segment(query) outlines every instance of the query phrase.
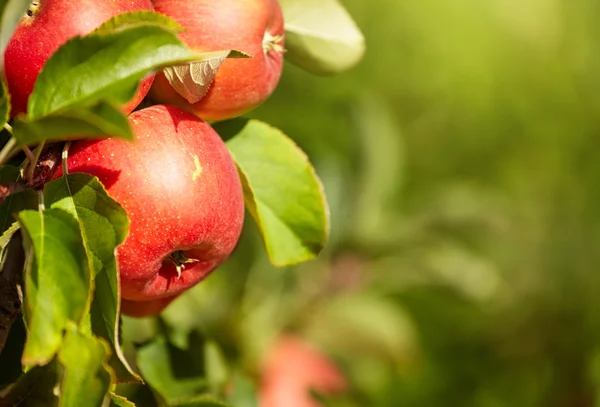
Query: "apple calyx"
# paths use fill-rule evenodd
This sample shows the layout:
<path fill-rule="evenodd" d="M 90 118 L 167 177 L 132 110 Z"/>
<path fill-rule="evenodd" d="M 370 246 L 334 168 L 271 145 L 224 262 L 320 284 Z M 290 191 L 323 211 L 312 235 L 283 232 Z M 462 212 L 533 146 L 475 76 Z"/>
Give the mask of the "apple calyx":
<path fill-rule="evenodd" d="M 40 7 L 40 1 L 32 1 L 30 4 L 28 9 L 26 13 L 26 16 L 32 18 L 36 15 Z"/>
<path fill-rule="evenodd" d="M 179 280 L 184 269 L 186 264 L 195 263 L 200 261 L 197 259 L 191 259 L 186 256 L 184 251 L 180 250 L 174 252 L 170 255 L 168 259 L 173 262 L 176 268 L 177 274 L 177 279 Z"/>
<path fill-rule="evenodd" d="M 271 53 L 271 51 L 275 52 L 279 54 L 282 54 L 286 51 L 282 44 L 284 36 L 282 35 L 274 35 L 267 31 L 266 32 L 262 43 L 265 54 Z"/>

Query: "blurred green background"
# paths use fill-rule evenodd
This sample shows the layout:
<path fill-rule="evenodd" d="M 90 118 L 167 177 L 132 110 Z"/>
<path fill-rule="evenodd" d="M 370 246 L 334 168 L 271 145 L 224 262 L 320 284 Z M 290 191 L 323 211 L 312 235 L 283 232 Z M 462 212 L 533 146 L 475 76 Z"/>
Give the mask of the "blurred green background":
<path fill-rule="evenodd" d="M 600 277 L 597 270 L 600 245 L 600 3 L 590 0 L 343 0 L 367 38 L 367 55 L 352 71 L 330 78 L 315 77 L 288 64 L 276 94 L 252 114 L 286 131 L 308 153 L 324 183 L 331 209 L 331 241 L 320 259 L 295 268 L 275 269 L 269 265 L 256 228 L 249 221 L 237 251 L 228 264 L 166 310 L 166 320 L 191 329 L 199 328 L 222 345 L 231 363 L 248 372 L 256 368 L 270 341 L 281 331 L 295 331 L 331 354 L 351 380 L 352 389 L 349 395 L 327 401 L 332 406 L 386 406 L 579 407 L 600 405 Z"/>

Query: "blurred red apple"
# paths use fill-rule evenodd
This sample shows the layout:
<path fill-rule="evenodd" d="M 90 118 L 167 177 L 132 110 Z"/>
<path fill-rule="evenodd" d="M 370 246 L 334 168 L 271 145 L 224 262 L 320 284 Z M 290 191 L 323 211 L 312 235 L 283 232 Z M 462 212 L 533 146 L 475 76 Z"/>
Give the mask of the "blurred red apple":
<path fill-rule="evenodd" d="M 324 395 L 330 395 L 342 393 L 347 389 L 347 382 L 337 366 L 331 359 L 296 336 L 287 335 L 277 339 L 268 352 L 262 371 L 262 381 L 259 393 L 259 407 L 320 407 L 319 403 L 312 397 L 311 390 Z"/>
<path fill-rule="evenodd" d="M 35 82 L 45 63 L 56 50 L 72 37 L 88 34 L 107 20 L 121 13 L 142 10 L 153 10 L 151 0 L 39 0 L 32 2 L 28 12 L 19 23 L 7 46 L 4 57 L 4 69 L 12 104 L 11 117 L 26 112 L 28 99 L 33 90 Z M 122 108 L 125 113 L 129 113 L 137 107 L 149 90 L 154 76 L 142 80 L 137 95 Z"/>
<path fill-rule="evenodd" d="M 85 140 L 74 143 L 69 150 L 68 167 L 70 173 L 83 172 L 97 176 L 104 184 L 109 194 L 124 207 L 131 221 L 129 235 L 117 251 L 117 261 L 119 269 L 124 312 L 138 316 L 157 313 L 177 295 L 199 282 L 228 257 L 235 247 L 241 233 L 244 216 L 244 204 L 241 183 L 236 167 L 223 141 L 208 124 L 195 116 L 178 108 L 159 105 L 136 111 L 129 116 L 136 140 L 129 142 L 113 138 L 102 140 Z M 55 178 L 63 174 L 60 167 Z"/>
<path fill-rule="evenodd" d="M 186 29 L 179 37 L 192 49 L 203 52 L 233 49 L 250 54 L 252 58 L 234 58 L 226 59 L 219 68 L 208 92 L 200 101 L 191 104 L 172 87 L 163 73 L 158 73 L 150 93 L 151 97 L 157 102 L 177 105 L 196 114 L 206 120 L 213 121 L 222 120 L 238 116 L 256 107 L 269 97 L 276 87 L 281 74 L 283 63 L 283 43 L 284 29 L 282 12 L 277 0 L 153 0 L 154 6 L 157 11 L 174 19 Z"/>

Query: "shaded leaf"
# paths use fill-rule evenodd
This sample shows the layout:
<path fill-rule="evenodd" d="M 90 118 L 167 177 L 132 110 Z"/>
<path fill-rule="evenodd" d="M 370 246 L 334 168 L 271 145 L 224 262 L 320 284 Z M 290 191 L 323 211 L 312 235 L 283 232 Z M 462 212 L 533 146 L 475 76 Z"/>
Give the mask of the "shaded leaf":
<path fill-rule="evenodd" d="M 63 345 L 59 351 L 57 359 L 63 368 L 62 379 L 60 387 L 59 407 L 94 407 L 101 406 L 108 401 L 111 382 L 111 370 L 107 364 L 110 353 L 108 346 L 103 341 L 78 331 L 76 326 L 71 325 L 66 332 Z"/>
<path fill-rule="evenodd" d="M 285 34 L 286 60 L 293 63 L 310 72 L 317 74 L 333 74 L 349 69 L 362 59 L 365 49 L 365 44 L 363 35 L 343 6 L 336 0 L 280 0 L 285 20 Z"/>
<path fill-rule="evenodd" d="M 63 340 L 63 331 L 70 321 L 81 323 L 91 300 L 91 277 L 85 249 L 77 221 L 68 213 L 58 209 L 48 209 L 43 212 L 28 210 L 20 211 L 18 218 L 29 240 L 32 259 L 27 265 L 25 275 L 25 306 L 29 316 L 28 325 L 29 331 L 22 362 L 27 365 L 47 364 L 58 350 Z"/>
<path fill-rule="evenodd" d="M 30 4 L 30 0 L 0 0 L 0 65 L 0 72 L 3 72 L 4 60 L 3 56 L 7 45 L 11 37 L 19 22 L 26 12 Z"/>
<path fill-rule="evenodd" d="M 18 142 L 24 145 L 33 145 L 46 140 L 61 141 L 88 138 L 98 138 L 115 137 L 132 140 L 133 134 L 126 116 L 119 110 L 107 102 L 100 102 L 86 108 L 73 108 L 57 113 L 31 120 L 16 120 L 13 124 L 13 133 Z"/>
<path fill-rule="evenodd" d="M 150 343 L 140 348 L 137 353 L 137 364 L 144 378 L 160 396 L 166 400 L 168 404 L 175 404 L 179 400 L 187 399 L 207 391 L 207 382 L 200 371 L 194 369 L 194 360 L 184 351 L 170 344 L 162 335 Z"/>
<path fill-rule="evenodd" d="M 58 380 L 58 374 L 56 364 L 52 363 L 42 367 L 34 367 L 25 374 L 21 376 L 17 382 L 0 391 L 0 407 L 13 407 L 17 406 L 36 407 L 53 407 L 58 406 L 58 399 L 54 394 L 54 389 Z"/>
<path fill-rule="evenodd" d="M 36 192 L 31 189 L 27 189 L 19 193 L 10 195 L 0 207 L 0 231 L 3 233 L 13 225 L 16 221 L 15 215 L 20 211 L 26 209 L 35 209 L 37 206 L 38 198 Z"/>
<path fill-rule="evenodd" d="M 6 83 L 2 74 L 0 77 L 0 129 L 7 123 L 9 119 L 10 107 L 10 97 Z"/>
<path fill-rule="evenodd" d="M 91 309 L 91 324 L 93 333 L 107 340 L 111 346 L 113 353 L 111 364 L 120 380 L 138 380 L 138 377 L 129 366 L 122 353 L 119 344 L 119 284 L 115 253 L 116 247 L 124 241 L 129 229 L 129 222 L 125 210 L 109 196 L 102 184 L 97 178 L 87 174 L 75 173 L 46 184 L 44 192 L 46 205 L 68 212 L 76 219 L 79 224 L 91 271 L 94 278 L 95 289 Z"/>
<path fill-rule="evenodd" d="M 307 157 L 297 145 L 279 130 L 259 121 L 253 120 L 238 119 L 215 125 L 215 129 L 227 140 L 227 145 L 238 167 L 242 180 L 246 206 L 260 228 L 271 262 L 278 267 L 302 262 L 315 258 L 323 248 L 327 240 L 329 231 L 328 209 L 321 183 Z"/>
<path fill-rule="evenodd" d="M 132 25 L 131 18 L 126 22 L 128 26 L 111 33 L 104 29 L 84 37 L 74 37 L 58 49 L 46 63 L 36 82 L 34 90 L 29 99 L 28 108 L 29 117 L 33 119 L 68 109 L 104 100 L 119 104 L 125 103 L 132 99 L 142 78 L 152 70 L 161 67 L 193 61 L 198 57 L 180 42 L 175 32 L 168 27 L 152 24 Z M 114 23 L 109 21 L 106 26 Z"/>
<path fill-rule="evenodd" d="M 0 370 L 0 389 L 1 389 L 16 381 L 23 373 L 23 367 L 21 363 L 21 357 L 26 339 L 26 331 L 23 318 L 17 318 L 13 324 L 4 348 L 0 355 L 0 366 L 3 366 Z"/>

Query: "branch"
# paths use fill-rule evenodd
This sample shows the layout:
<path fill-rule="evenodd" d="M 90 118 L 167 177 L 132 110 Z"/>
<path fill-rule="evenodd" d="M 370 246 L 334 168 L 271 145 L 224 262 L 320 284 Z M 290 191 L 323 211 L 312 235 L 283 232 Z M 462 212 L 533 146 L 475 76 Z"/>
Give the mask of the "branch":
<path fill-rule="evenodd" d="M 25 255 L 22 243 L 21 231 L 16 231 L 12 237 L 6 248 L 5 260 L 0 275 L 0 353 L 2 352 L 9 334 L 12 325 L 21 312 L 23 298 L 22 281 L 22 276 L 25 260 Z"/>

